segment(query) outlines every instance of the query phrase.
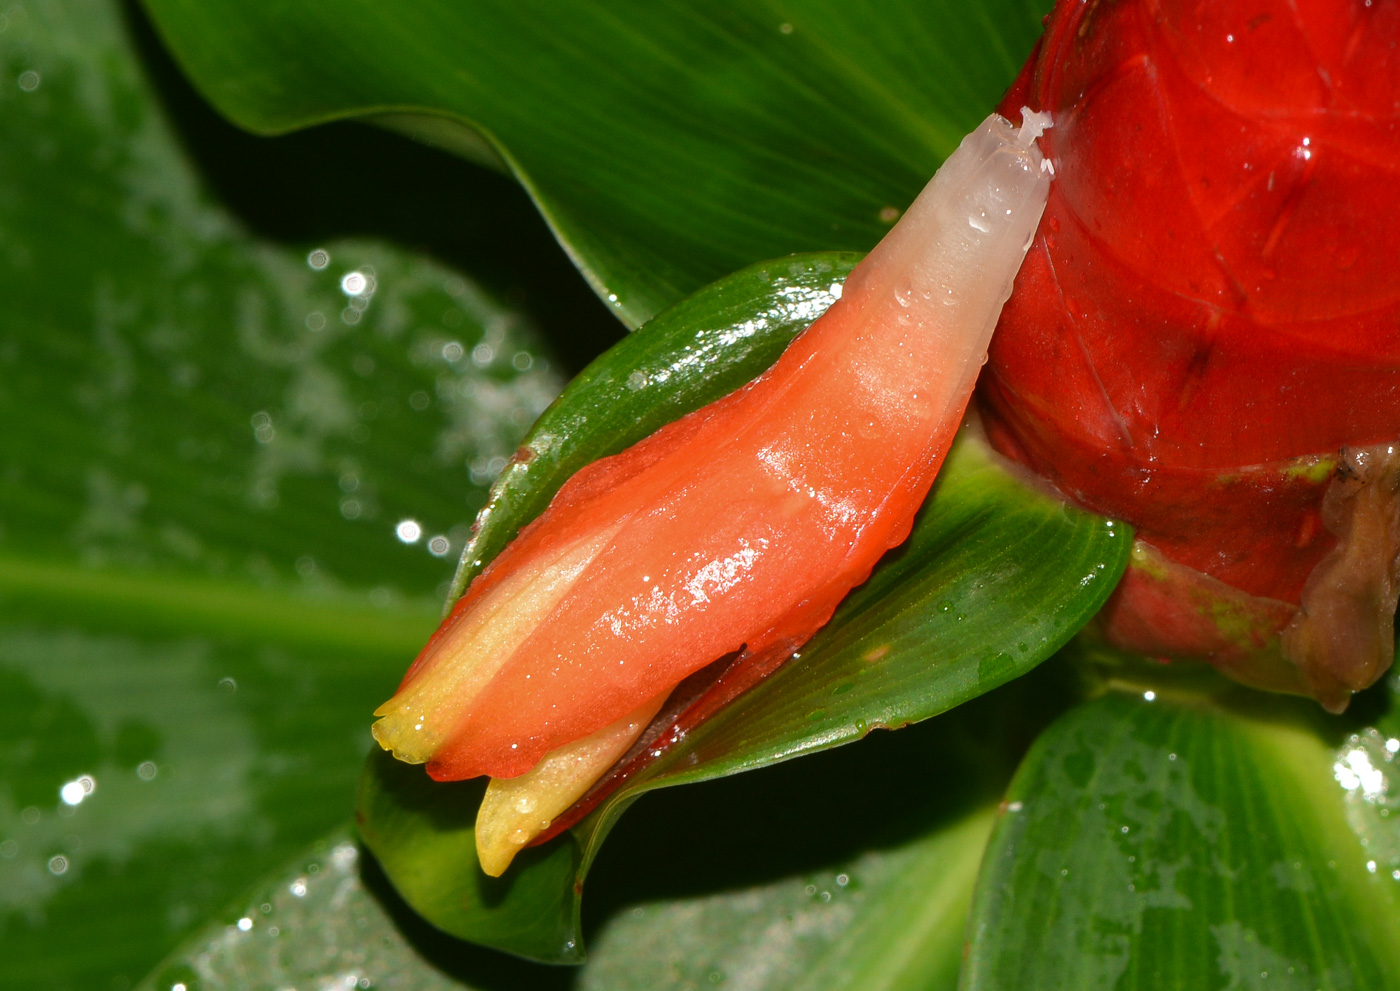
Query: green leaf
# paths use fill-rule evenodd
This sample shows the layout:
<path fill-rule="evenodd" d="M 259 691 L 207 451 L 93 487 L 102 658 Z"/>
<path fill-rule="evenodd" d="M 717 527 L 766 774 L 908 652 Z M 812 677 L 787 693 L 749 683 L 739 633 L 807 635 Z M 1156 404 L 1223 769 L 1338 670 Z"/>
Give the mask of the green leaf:
<path fill-rule="evenodd" d="M 894 847 L 875 846 L 840 864 L 757 886 L 641 905 L 610 917 L 594 940 L 594 948 L 577 984 L 584 991 L 658 991 L 743 981 L 745 986 L 766 991 L 929 991 L 955 988 L 961 956 L 962 932 L 976 871 L 995 808 L 988 805 L 936 826 Z"/>
<path fill-rule="evenodd" d="M 970 954 L 961 987 L 968 989 L 1105 988 L 1377 988 L 1389 986 L 1400 967 L 1400 803 L 1396 798 L 1400 683 L 1394 676 L 1355 704 L 1376 723 L 1325 719 L 1311 703 L 1232 693 L 1219 696 L 1181 695 L 1162 689 L 1111 694 L 1067 714 L 1038 740 L 1017 775 L 990 843 L 970 924 Z"/>
<path fill-rule="evenodd" d="M 942 719 L 900 734 L 703 786 L 666 791 L 640 807 L 619 826 L 590 891 L 590 957 L 578 972 L 532 966 L 434 932 L 395 897 L 371 857 L 358 858 L 343 832 L 318 845 L 215 919 L 158 969 L 144 988 L 165 991 L 177 980 L 207 991 L 251 987 L 319 987 L 353 974 L 383 988 L 509 987 L 665 991 L 741 981 L 753 991 L 952 991 L 961 961 L 963 922 L 997 799 L 1015 764 L 1020 729 L 1038 725 L 1063 702 L 1055 681 L 1036 674 Z M 450 851 L 433 865 L 443 873 L 464 869 Z"/>
<path fill-rule="evenodd" d="M 360 834 L 412 909 L 448 933 L 548 963 L 575 963 L 584 959 L 579 925 L 579 900 L 572 881 L 579 869 L 579 852 L 575 844 L 565 840 L 523 852 L 506 877 L 491 879 L 482 872 L 475 855 L 474 816 L 485 789 L 485 779 L 441 785 L 429 779 L 420 767 L 411 767 L 376 749 L 370 754 L 361 779 L 356 815 Z"/>
<path fill-rule="evenodd" d="M 393 917 L 374 896 L 362 877 L 359 849 L 346 829 L 318 841 L 306 854 L 267 879 L 224 917 L 207 924 L 141 984 L 142 991 L 166 991 L 180 984 L 206 991 L 244 991 L 251 988 L 356 987 L 366 978 L 374 988 L 444 991 L 468 986 L 431 965 L 414 945 L 406 940 Z"/>
<path fill-rule="evenodd" d="M 28 0 L 0 12 L 0 296 L 0 779 L 0 986 L 111 989 L 128 986 L 219 907 L 350 813 L 370 715 L 432 628 L 452 567 L 492 471 L 560 385 L 528 317 L 439 259 L 552 250 L 549 234 L 511 183 L 386 134 L 348 126 L 292 141 L 255 140 L 228 127 L 185 88 L 131 8 L 106 0 Z M 465 182 L 514 208 L 490 207 L 441 238 L 435 216 Z M 397 230 L 402 223 L 432 252 L 331 232 Z M 510 240 L 482 225 L 499 212 L 530 235 Z M 412 544 L 394 535 L 399 520 L 416 519 L 424 533 Z M 374 278 L 357 297 L 340 281 L 354 271 Z M 326 224 L 323 205 L 354 213 Z M 451 545 L 436 556 L 426 542 L 436 535 Z M 329 256 L 321 269 L 308 262 L 318 247 Z M 544 284 L 572 272 L 555 263 Z M 572 298 L 593 303 L 579 283 Z"/>
<path fill-rule="evenodd" d="M 991 814 L 1023 744 L 1017 728 L 1037 726 L 1064 701 L 1057 682 L 1037 673 L 965 707 L 902 733 L 877 735 L 859 747 L 843 748 L 693 787 L 663 790 L 639 805 L 619 824 L 590 881 L 588 918 L 603 919 L 589 930 L 590 953 L 576 986 L 585 989 L 671 989 L 736 984 L 772 991 L 952 990 L 961 962 L 964 921 Z"/>
<path fill-rule="evenodd" d="M 243 624 L 243 633 L 160 631 L 167 617 L 160 607 L 145 606 L 111 627 L 89 610 L 90 593 L 74 601 L 55 596 L 36 617 L 36 596 L 0 610 L 0 896 L 0 986 L 108 987 L 115 978 L 136 979 L 197 924 L 247 886 L 248 880 L 289 856 L 345 814 L 364 737 L 365 715 L 385 689 L 387 668 L 410 652 L 432 626 L 431 610 L 379 609 L 362 600 L 333 607 L 303 601 L 302 619 L 313 630 L 335 627 L 358 607 L 379 642 L 364 650 L 337 638 L 313 647 L 303 633 L 284 637 L 276 614 L 289 604 L 286 596 L 184 580 L 181 588 L 240 605 L 209 626 Z M 113 601 L 128 601 L 131 591 L 158 592 L 137 574 L 106 575 Z M 148 621 L 157 633 L 130 632 Z M 263 624 L 258 605 L 274 617 Z M 87 575 L 88 589 L 103 579 Z"/>
<path fill-rule="evenodd" d="M 883 2 L 876 10 L 835 0 L 736 0 L 700 5 L 679 0 L 544 0 L 418 1 L 407 7 L 362 0 L 321 0 L 252 4 L 228 0 L 144 0 L 168 45 L 204 94 L 228 117 L 255 131 L 272 134 L 350 115 L 380 120 L 478 160 L 503 161 L 531 192 L 570 254 L 624 320 L 635 326 L 693 290 L 746 264 L 800 250 L 869 250 L 966 132 L 989 112 L 1031 49 L 1048 4 L 1032 0 Z"/>
<path fill-rule="evenodd" d="M 754 991 L 813 991 L 954 988 L 960 961 L 962 925 L 994 807 L 985 804 L 950 822 L 940 822 L 894 848 L 875 848 L 845 861 L 736 890 L 718 890 L 647 902 L 614 914 L 599 931 L 592 956 L 575 986 L 585 989 L 660 991 L 720 982 L 741 972 Z M 360 868 L 356 845 L 342 832 L 319 843 L 289 869 L 265 880 L 238 908 L 208 925 L 155 971 L 142 988 L 163 991 L 180 981 L 207 991 L 261 987 L 323 986 L 349 977 L 368 978 L 376 988 L 483 988 L 482 975 L 510 974 L 514 986 L 539 987 L 561 983 L 552 975 L 491 958 L 480 948 L 435 938 L 381 887 L 373 863 Z"/>
<path fill-rule="evenodd" d="M 942 713 L 1032 669 L 1062 646 L 1101 606 L 1126 564 L 1132 538 L 1126 529 L 1031 490 L 1000 466 L 975 435 L 964 435 L 951 453 L 907 543 L 886 559 L 794 660 L 627 779 L 569 838 L 543 850 L 516 879 L 487 883 L 476 868 L 473 829 L 479 786 L 428 786 L 423 771 L 375 754 L 367 765 L 359 808 L 360 832 L 408 903 L 446 932 L 550 962 L 582 959 L 583 948 L 578 916 L 584 874 L 620 813 L 645 790 L 736 773 L 856 740 L 876 728 L 895 728 Z M 755 266 L 702 291 L 638 330 L 595 362 L 566 391 L 526 439 L 526 452 L 498 482 L 479 537 L 482 550 L 468 549 L 467 578 L 542 507 L 575 469 L 732 388 L 775 359 L 785 341 L 832 303 L 832 279 L 843 277 L 854 261 L 847 256 L 808 255 Z M 540 925 L 526 930 L 506 921 L 533 913 Z M 715 377 L 692 372 L 697 351 Z"/>

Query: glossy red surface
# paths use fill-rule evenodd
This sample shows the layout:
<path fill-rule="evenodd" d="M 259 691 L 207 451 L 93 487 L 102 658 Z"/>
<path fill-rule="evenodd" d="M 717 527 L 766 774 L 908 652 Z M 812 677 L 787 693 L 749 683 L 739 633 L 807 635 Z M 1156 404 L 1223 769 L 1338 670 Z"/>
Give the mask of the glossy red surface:
<path fill-rule="evenodd" d="M 1309 571 L 1334 543 L 1318 523 L 1317 506 L 1327 478 L 1289 461 L 1400 435 L 1400 6 L 1359 0 L 1249 0 L 1227 3 L 1175 0 L 1076 0 L 1057 5 L 1039 48 L 1003 105 L 1010 116 L 1022 105 L 1051 112 L 1056 125 L 1040 142 L 1057 170 L 1049 204 L 995 338 L 978 391 L 993 440 L 1088 508 L 1128 520 L 1166 556 L 1253 594 L 1296 603 Z"/>

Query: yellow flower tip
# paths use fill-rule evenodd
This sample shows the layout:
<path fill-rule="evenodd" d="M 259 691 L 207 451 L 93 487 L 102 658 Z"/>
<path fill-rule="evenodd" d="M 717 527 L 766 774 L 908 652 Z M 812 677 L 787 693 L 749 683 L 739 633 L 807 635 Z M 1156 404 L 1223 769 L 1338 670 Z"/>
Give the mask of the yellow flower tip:
<path fill-rule="evenodd" d="M 501 580 L 462 612 L 455 612 L 446 622 L 442 635 L 430 642 L 420 667 L 395 696 L 374 711 L 378 719 L 371 732 L 381 747 L 407 763 L 422 764 L 431 759 L 456 732 L 473 701 L 568 592 L 588 564 L 618 529 L 615 525 L 555 550 Z"/>
<path fill-rule="evenodd" d="M 374 714 L 381 717 L 371 726 L 371 733 L 381 748 L 391 753 L 399 760 L 413 764 L 425 763 L 431 756 L 436 747 L 431 745 L 425 747 L 421 737 L 415 737 L 412 725 L 422 726 L 421 719 L 417 724 L 408 723 L 400 707 L 395 706 L 392 700 L 376 710 Z"/>
<path fill-rule="evenodd" d="M 504 834 L 489 833 L 483 837 L 479 820 L 477 836 L 478 858 L 482 872 L 491 877 L 501 877 L 509 867 L 517 853 L 551 824 L 552 819 L 539 820 L 537 826 L 530 828 L 520 828 Z"/>
<path fill-rule="evenodd" d="M 493 778 L 489 783 L 476 819 L 476 842 L 479 863 L 483 872 L 495 878 L 503 874 L 519 851 L 550 827 L 554 818 L 570 808 L 630 748 L 651 721 L 669 693 L 662 693 L 616 722 L 587 737 L 549 752 L 532 770 L 516 778 Z"/>

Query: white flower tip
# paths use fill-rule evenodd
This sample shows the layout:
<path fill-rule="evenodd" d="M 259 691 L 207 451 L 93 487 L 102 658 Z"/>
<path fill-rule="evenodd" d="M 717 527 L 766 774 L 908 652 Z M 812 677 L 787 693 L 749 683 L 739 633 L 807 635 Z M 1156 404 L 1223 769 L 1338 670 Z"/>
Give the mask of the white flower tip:
<path fill-rule="evenodd" d="M 1017 142 L 1023 147 L 1029 146 L 1031 142 L 1043 135 L 1045 131 L 1054 126 L 1051 115 L 1047 112 L 1040 112 L 1034 111 L 1028 106 L 1021 107 L 1022 125 L 1017 131 Z"/>

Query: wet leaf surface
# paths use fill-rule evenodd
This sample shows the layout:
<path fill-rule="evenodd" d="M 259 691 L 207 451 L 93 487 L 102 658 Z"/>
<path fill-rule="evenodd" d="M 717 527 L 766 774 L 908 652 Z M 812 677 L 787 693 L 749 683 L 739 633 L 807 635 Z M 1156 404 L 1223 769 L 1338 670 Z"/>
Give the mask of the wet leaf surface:
<path fill-rule="evenodd" d="M 519 176 L 598 291 L 633 326 L 720 276 L 762 259 L 797 251 L 870 249 L 957 143 L 993 107 L 1031 49 L 1049 4 L 1014 0 L 985 0 L 972 9 L 954 0 L 882 2 L 877 10 L 832 0 L 735 0 L 699 7 L 681 0 L 629 0 L 619 4 L 420 1 L 409 11 L 363 0 L 320 0 L 268 6 L 221 0 L 145 0 L 164 37 L 200 89 L 230 118 L 256 131 L 279 132 L 345 116 L 392 115 L 390 121 L 475 159 L 503 162 Z"/>
<path fill-rule="evenodd" d="M 1018 772 L 989 845 L 969 929 L 971 948 L 962 986 L 975 989 L 1080 987 L 1357 989 L 1389 986 L 1400 960 L 1400 804 L 1396 800 L 1400 681 L 1393 677 L 1359 700 L 1347 720 L 1327 719 L 1310 703 L 1225 692 L 1215 697 L 1148 689 L 1115 692 L 1069 712 L 1041 736 Z"/>

